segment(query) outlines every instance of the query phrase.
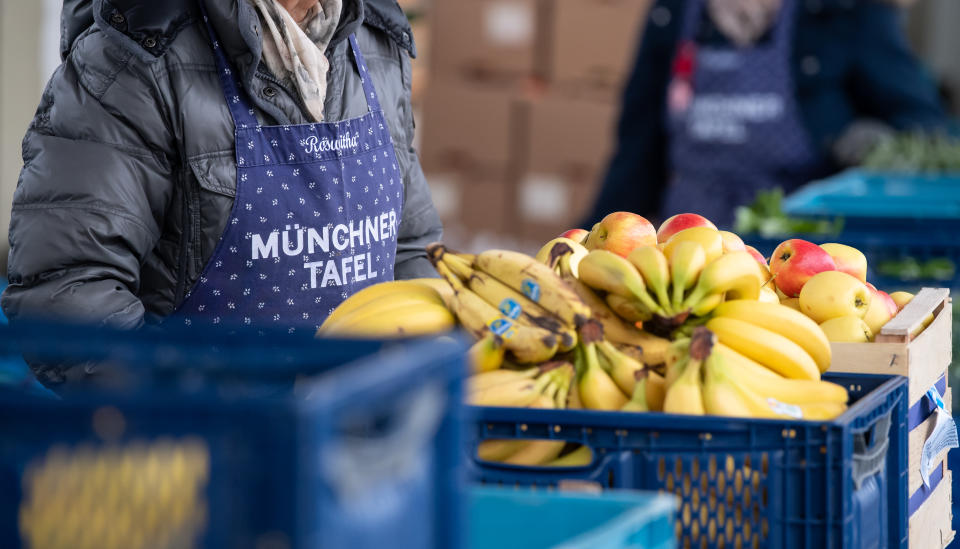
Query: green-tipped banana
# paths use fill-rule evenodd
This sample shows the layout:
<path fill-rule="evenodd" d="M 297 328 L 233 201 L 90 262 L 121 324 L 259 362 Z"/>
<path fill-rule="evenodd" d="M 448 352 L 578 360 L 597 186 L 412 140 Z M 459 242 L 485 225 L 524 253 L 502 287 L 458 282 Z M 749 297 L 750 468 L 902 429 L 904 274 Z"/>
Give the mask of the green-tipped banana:
<path fill-rule="evenodd" d="M 662 251 L 657 246 L 644 246 L 635 249 L 629 254 L 628 259 L 637 269 L 643 277 L 648 288 L 652 290 L 662 308 L 668 314 L 672 313 L 671 303 L 668 292 L 670 281 L 670 272 L 668 260 Z"/>
<path fill-rule="evenodd" d="M 636 299 L 653 313 L 663 315 L 664 311 L 647 292 L 645 284 L 637 269 L 626 259 L 606 250 L 594 250 L 581 260 L 579 267 L 579 279 L 592 288 L 625 297 Z"/>
<path fill-rule="evenodd" d="M 702 247 L 694 241 L 680 241 L 671 249 L 671 253 L 668 257 L 671 272 L 672 294 L 671 305 L 673 310 L 678 312 L 682 310 L 685 291 L 693 287 L 706 263 L 706 255 Z"/>
<path fill-rule="evenodd" d="M 607 341 L 600 341 L 597 346 L 601 365 L 606 371 L 625 395 L 629 395 L 633 394 L 636 381 L 636 372 L 644 370 L 643 364 L 631 358 L 619 350 L 611 343 Z"/>
<path fill-rule="evenodd" d="M 732 252 L 721 256 L 706 266 L 701 273 L 696 287 L 683 303 L 683 308 L 695 308 L 701 316 L 710 312 L 703 307 L 697 307 L 699 303 L 710 295 L 721 294 L 731 294 L 729 298 L 736 299 L 758 300 L 761 288 L 765 282 L 762 277 L 756 261 L 749 252 Z"/>
<path fill-rule="evenodd" d="M 635 372 L 635 384 L 631 399 L 622 409 L 622 411 L 631 412 L 645 412 L 649 411 L 647 399 L 647 379 L 649 372 L 642 369 Z"/>

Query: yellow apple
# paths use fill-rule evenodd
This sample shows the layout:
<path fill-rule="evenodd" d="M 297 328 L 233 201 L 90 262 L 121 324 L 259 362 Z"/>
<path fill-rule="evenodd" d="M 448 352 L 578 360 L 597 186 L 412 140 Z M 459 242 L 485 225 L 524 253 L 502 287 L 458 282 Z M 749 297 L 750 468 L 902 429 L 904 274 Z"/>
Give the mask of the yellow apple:
<path fill-rule="evenodd" d="M 898 309 L 901 310 L 913 299 L 914 295 L 908 292 L 902 291 L 898 291 L 890 294 Z"/>
<path fill-rule="evenodd" d="M 668 258 L 672 256 L 672 250 L 679 242 L 688 241 L 692 241 L 700 245 L 703 249 L 708 263 L 719 257 L 724 253 L 723 244 L 723 239 L 719 231 L 709 227 L 702 226 L 685 229 L 674 234 L 667 242 L 663 251 Z"/>
<path fill-rule="evenodd" d="M 857 249 L 847 245 L 836 243 L 827 243 L 820 246 L 823 249 L 832 257 L 836 265 L 838 271 L 845 272 L 853 276 L 862 282 L 866 282 L 867 268 L 867 260 L 864 254 Z"/>
<path fill-rule="evenodd" d="M 858 316 L 854 315 L 848 315 L 830 319 L 820 324 L 829 341 L 834 342 L 863 343 L 873 340 L 873 333 L 865 321 Z"/>
<path fill-rule="evenodd" d="M 775 291 L 771 288 L 772 284 L 770 284 L 761 288 L 760 294 L 758 300 L 758 301 L 779 304 L 780 300 Z"/>
<path fill-rule="evenodd" d="M 881 328 L 895 316 L 897 312 L 896 304 L 887 296 L 876 290 L 870 290 L 871 294 L 871 298 L 870 305 L 863 318 L 864 321 L 870 329 L 872 333 L 876 334 L 880 332 Z"/>
<path fill-rule="evenodd" d="M 803 287 L 799 296 L 799 302 L 802 312 L 817 322 L 821 323 L 833 318 L 844 316 L 856 316 L 863 318 L 870 306 L 872 296 L 870 291 L 864 283 L 849 274 L 838 271 L 825 271 L 816 274 L 809 279 Z"/>
<path fill-rule="evenodd" d="M 780 301 L 781 305 L 786 306 L 801 312 L 799 301 L 799 298 L 785 298 Z"/>
<path fill-rule="evenodd" d="M 719 231 L 722 238 L 723 248 L 724 253 L 729 253 L 735 251 L 746 251 L 746 246 L 740 237 L 734 233 L 729 231 Z"/>

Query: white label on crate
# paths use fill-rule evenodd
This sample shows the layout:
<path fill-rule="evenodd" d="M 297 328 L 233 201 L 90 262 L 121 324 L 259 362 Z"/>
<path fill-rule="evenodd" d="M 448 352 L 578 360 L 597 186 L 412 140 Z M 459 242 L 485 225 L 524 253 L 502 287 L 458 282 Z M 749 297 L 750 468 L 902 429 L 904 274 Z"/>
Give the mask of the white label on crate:
<path fill-rule="evenodd" d="M 921 477 L 925 486 L 930 488 L 930 474 L 941 464 L 932 462 L 943 450 L 957 448 L 960 444 L 958 440 L 957 428 L 954 419 L 947 411 L 938 390 L 934 387 L 927 391 L 926 395 L 936 406 L 934 413 L 936 417 L 934 430 L 925 442 L 922 450 L 920 468 Z"/>
<path fill-rule="evenodd" d="M 770 407 L 776 414 L 788 416 L 797 419 L 803 419 L 803 414 L 802 409 L 798 406 L 781 402 L 773 398 L 768 398 L 767 402 Z"/>
<path fill-rule="evenodd" d="M 531 221 L 564 222 L 569 220 L 571 208 L 568 186 L 564 180 L 556 177 L 544 175 L 530 175 L 522 182 L 520 192 L 520 212 L 523 217 Z"/>
<path fill-rule="evenodd" d="M 529 45 L 532 41 L 535 27 L 532 3 L 511 1 L 499 1 L 490 4 L 484 12 L 484 33 L 492 45 L 503 47 L 523 47 Z"/>

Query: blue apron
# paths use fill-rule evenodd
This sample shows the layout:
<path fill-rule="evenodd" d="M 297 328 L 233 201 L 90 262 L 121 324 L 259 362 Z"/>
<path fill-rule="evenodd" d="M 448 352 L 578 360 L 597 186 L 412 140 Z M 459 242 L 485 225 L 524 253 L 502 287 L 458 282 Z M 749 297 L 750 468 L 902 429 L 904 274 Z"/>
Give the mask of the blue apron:
<path fill-rule="evenodd" d="M 364 287 L 393 279 L 404 186 L 388 127 L 355 35 L 348 39 L 360 76 L 369 111 L 364 116 L 339 122 L 264 127 L 256 120 L 254 108 L 218 41 L 201 3 L 217 62 L 224 96 L 234 121 L 237 171 L 236 197 L 227 227 L 201 276 L 175 314 L 186 325 L 250 326 L 262 329 L 285 329 L 290 333 L 315 330 L 342 301 Z"/>
<path fill-rule="evenodd" d="M 791 59 L 796 12 L 794 0 L 783 0 L 769 40 L 746 48 L 697 46 L 694 41 L 704 10 L 705 0 L 691 0 L 686 11 L 681 42 L 667 99 L 671 176 L 662 212 L 665 217 L 684 212 L 700 213 L 721 226 L 732 225 L 735 207 L 752 203 L 758 190 L 780 187 L 788 192 L 803 184 L 820 171 L 822 161 L 813 146 L 801 119 L 795 96 Z"/>

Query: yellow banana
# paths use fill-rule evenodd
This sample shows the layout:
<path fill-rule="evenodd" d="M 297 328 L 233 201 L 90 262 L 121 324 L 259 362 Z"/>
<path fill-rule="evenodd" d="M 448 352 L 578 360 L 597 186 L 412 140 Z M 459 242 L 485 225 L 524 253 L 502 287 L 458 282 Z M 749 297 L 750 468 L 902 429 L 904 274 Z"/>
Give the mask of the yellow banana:
<path fill-rule="evenodd" d="M 542 375 L 539 379 L 522 379 L 493 386 L 488 388 L 470 392 L 467 396 L 467 402 L 472 405 L 479 406 L 518 407 L 528 407 L 538 399 L 546 385 L 547 381 Z"/>
<path fill-rule="evenodd" d="M 584 407 L 579 395 L 579 388 L 576 379 L 574 378 L 571 383 L 568 394 L 566 406 L 563 408 L 570 409 L 583 409 Z"/>
<path fill-rule="evenodd" d="M 538 439 L 534 440 L 527 440 L 520 450 L 501 461 L 506 464 L 526 466 L 540 466 L 556 459 L 566 444 L 566 441 L 560 440 L 555 440 Z"/>
<path fill-rule="evenodd" d="M 666 243 L 664 249 L 665 254 L 669 257 L 673 248 L 681 242 L 693 242 L 699 245 L 705 253 L 707 263 L 711 262 L 723 254 L 723 238 L 720 232 L 713 228 L 700 226 L 685 229 L 674 234 Z"/>
<path fill-rule="evenodd" d="M 628 255 L 628 259 L 637 269 L 645 281 L 647 287 L 651 288 L 659 303 L 666 313 L 670 314 L 670 301 L 668 293 L 668 289 L 670 282 L 670 272 L 668 260 L 663 252 L 655 246 L 644 246 L 635 249 Z"/>
<path fill-rule="evenodd" d="M 525 296 L 556 316 L 566 325 L 580 327 L 590 319 L 590 309 L 558 276 L 554 270 L 530 257 L 516 252 L 501 250 L 490 250 L 477 255 L 474 266 L 487 273 Z"/>
<path fill-rule="evenodd" d="M 632 395 L 634 392 L 634 387 L 636 383 L 636 372 L 645 370 L 643 364 L 631 358 L 617 349 L 613 344 L 608 341 L 599 341 L 597 345 L 598 356 L 601 364 L 620 389 L 626 395 Z"/>
<path fill-rule="evenodd" d="M 413 337 L 431 335 L 451 331 L 456 325 L 456 320 L 453 315 L 446 307 L 441 305 L 421 303 L 417 305 L 391 309 L 379 315 L 354 322 L 344 322 L 322 334 L 328 336 L 374 338 Z"/>
<path fill-rule="evenodd" d="M 621 409 L 627 402 L 627 398 L 600 365 L 596 343 L 582 344 L 585 363 L 585 367 L 579 382 L 579 396 L 585 408 L 595 410 L 607 410 L 612 411 Z"/>
<path fill-rule="evenodd" d="M 650 320 L 652 317 L 652 313 L 638 301 L 634 299 L 625 297 L 615 294 L 608 294 L 605 299 L 608 305 L 617 315 L 626 320 L 632 322 L 641 322 Z"/>
<path fill-rule="evenodd" d="M 645 412 L 650 411 L 647 401 L 647 371 L 642 369 L 634 372 L 635 383 L 631 399 L 622 409 L 622 411 L 635 412 Z"/>
<path fill-rule="evenodd" d="M 431 288 L 437 292 L 441 299 L 446 305 L 449 301 L 453 294 L 452 288 L 447 284 L 445 280 L 441 278 L 418 278 L 416 279 L 411 279 L 399 282 L 410 282 Z"/>
<path fill-rule="evenodd" d="M 532 379 L 541 374 L 544 370 L 540 367 L 533 367 L 523 370 L 509 370 L 503 369 L 475 374 L 469 377 L 467 381 L 467 393 L 474 392 L 505 383 L 517 381 L 523 379 Z"/>
<path fill-rule="evenodd" d="M 642 330 L 638 330 L 631 344 L 626 344 L 613 341 L 621 351 L 625 352 L 632 358 L 648 366 L 656 366 L 664 363 L 671 341 L 667 339 L 656 336 Z"/>
<path fill-rule="evenodd" d="M 591 450 L 588 446 L 581 445 L 576 449 L 569 453 L 542 465 L 545 467 L 580 467 L 590 465 L 593 460 L 593 454 Z"/>
<path fill-rule="evenodd" d="M 726 361 L 726 355 L 714 353 L 708 361 L 707 384 L 705 394 L 709 392 L 710 396 L 704 399 L 709 399 L 710 413 L 743 417 L 819 420 L 833 419 L 846 409 L 846 404 L 841 402 L 806 402 L 799 404 L 790 404 L 769 396 L 765 397 L 745 384 L 737 382 L 732 373 L 733 369 Z"/>
<path fill-rule="evenodd" d="M 678 414 L 703 415 L 705 413 L 700 380 L 700 373 L 702 361 L 690 359 L 680 376 L 667 388 L 663 406 L 663 412 Z"/>
<path fill-rule="evenodd" d="M 535 257 L 537 261 L 546 265 L 551 268 L 556 270 L 559 265 L 560 258 L 569 254 L 570 268 L 574 275 L 577 276 L 579 263 L 589 252 L 583 245 L 565 237 L 559 237 L 544 245 Z"/>
<path fill-rule="evenodd" d="M 682 364 L 687 359 L 682 371 L 673 383 L 668 385 L 663 405 L 663 412 L 668 413 L 673 413 L 695 415 L 701 415 L 705 414 L 701 377 L 702 364 L 708 359 L 716 342 L 716 336 L 701 326 L 694 330 L 687 355 L 677 365 Z"/>
<path fill-rule="evenodd" d="M 489 439 L 479 442 L 477 450 L 477 456 L 480 460 L 496 462 L 501 462 L 521 449 L 526 441 L 522 439 Z"/>
<path fill-rule="evenodd" d="M 662 411 L 664 403 L 666 391 L 666 386 L 664 377 L 657 373 L 651 370 L 647 370 L 648 374 L 646 381 L 646 398 L 648 407 L 650 411 Z"/>
<path fill-rule="evenodd" d="M 711 311 L 697 306 L 703 299 L 712 294 L 727 294 L 731 298 L 754 300 L 759 299 L 760 289 L 765 282 L 760 275 L 757 262 L 748 252 L 731 252 L 720 257 L 706 266 L 701 273 L 697 285 L 684 302 L 683 308 L 693 308 L 695 314 L 702 316 Z"/>
<path fill-rule="evenodd" d="M 845 404 L 849 399 L 848 391 L 842 386 L 822 380 L 792 379 L 783 377 L 762 365 L 719 343 L 712 352 L 723 355 L 729 367 L 728 371 L 733 379 L 764 397 L 770 397 L 789 404 L 803 404 L 821 402 L 833 402 Z"/>
<path fill-rule="evenodd" d="M 759 412 L 751 409 L 750 405 L 755 403 L 744 397 L 739 388 L 729 379 L 724 363 L 725 359 L 723 355 L 716 353 L 712 353 L 705 363 L 705 378 L 703 388 L 703 397 L 705 413 L 713 415 L 736 417 L 756 417 Z"/>
<path fill-rule="evenodd" d="M 597 295 L 594 291 L 564 268 L 562 275 L 563 279 L 589 308 L 594 319 L 602 324 L 604 337 L 613 342 L 629 344 L 641 337 L 638 329 L 626 322 L 613 312 L 602 298 Z"/>
<path fill-rule="evenodd" d="M 579 278 L 589 287 L 626 297 L 636 299 L 652 312 L 656 314 L 666 314 L 647 292 L 643 279 L 633 265 L 624 258 L 606 250 L 594 250 L 581 260 L 579 267 Z"/>
<path fill-rule="evenodd" d="M 668 369 L 673 368 L 680 360 L 688 355 L 691 342 L 689 338 L 681 338 L 669 343 L 666 350 L 664 358 L 664 363 Z"/>
<path fill-rule="evenodd" d="M 523 325 L 542 328 L 558 335 L 559 351 L 564 352 L 571 351 L 577 344 L 576 326 L 564 323 L 558 318 L 514 289 L 486 273 L 472 268 L 470 264 L 451 254 L 446 254 L 441 259 L 459 278 L 463 279 L 471 290 L 497 309 L 504 316 L 514 320 Z"/>
<path fill-rule="evenodd" d="M 339 315 L 335 320 L 326 320 L 318 331 L 318 335 L 337 331 L 338 327 L 348 325 L 355 325 L 363 322 L 364 320 L 377 317 L 383 314 L 387 314 L 394 309 L 413 308 L 422 305 L 430 305 L 445 306 L 436 293 L 432 295 L 415 293 L 398 292 L 384 295 L 377 300 L 352 309 L 348 313 Z"/>
<path fill-rule="evenodd" d="M 411 280 L 385 282 L 369 286 L 352 295 L 337 307 L 324 323 L 325 326 L 369 303 L 375 302 L 384 297 L 398 294 L 423 296 L 424 300 L 434 300 L 439 299 L 438 289 L 433 287 L 433 283 L 425 280 L 436 280 L 443 283 L 441 279 L 419 279 Z"/>
<path fill-rule="evenodd" d="M 468 351 L 468 362 L 471 367 L 471 371 L 476 373 L 497 370 L 502 366 L 506 349 L 504 348 L 502 338 L 493 334 L 487 334 L 485 337 L 474 343 Z"/>
<path fill-rule="evenodd" d="M 784 305 L 744 300 L 736 300 L 723 303 L 713 311 L 714 317 L 734 318 L 768 329 L 791 340 L 803 348 L 815 361 L 821 373 L 826 372 L 830 365 L 832 356 L 830 343 L 823 331 L 814 321 L 802 313 Z"/>
<path fill-rule="evenodd" d="M 521 325 L 500 314 L 498 310 L 475 293 L 466 288 L 460 280 L 452 273 L 444 262 L 438 261 L 435 266 L 455 291 L 451 301 L 452 308 L 463 327 L 478 339 L 485 337 L 490 332 L 503 338 L 505 348 L 521 363 L 539 363 L 550 359 L 556 354 L 559 345 L 558 338 L 555 334 L 541 328 Z"/>
<path fill-rule="evenodd" d="M 700 273 L 706 264 L 706 255 L 702 247 L 695 242 L 687 241 L 681 241 L 670 249 L 670 253 L 665 254 L 669 262 L 671 273 L 672 292 L 671 307 L 673 311 L 680 311 L 684 298 L 684 292 L 692 287 L 697 281 Z"/>
<path fill-rule="evenodd" d="M 721 343 L 786 377 L 793 378 L 819 380 L 820 372 L 815 361 L 804 349 L 791 340 L 772 331 L 738 319 L 719 317 L 707 321 L 706 327 L 717 335 Z"/>

